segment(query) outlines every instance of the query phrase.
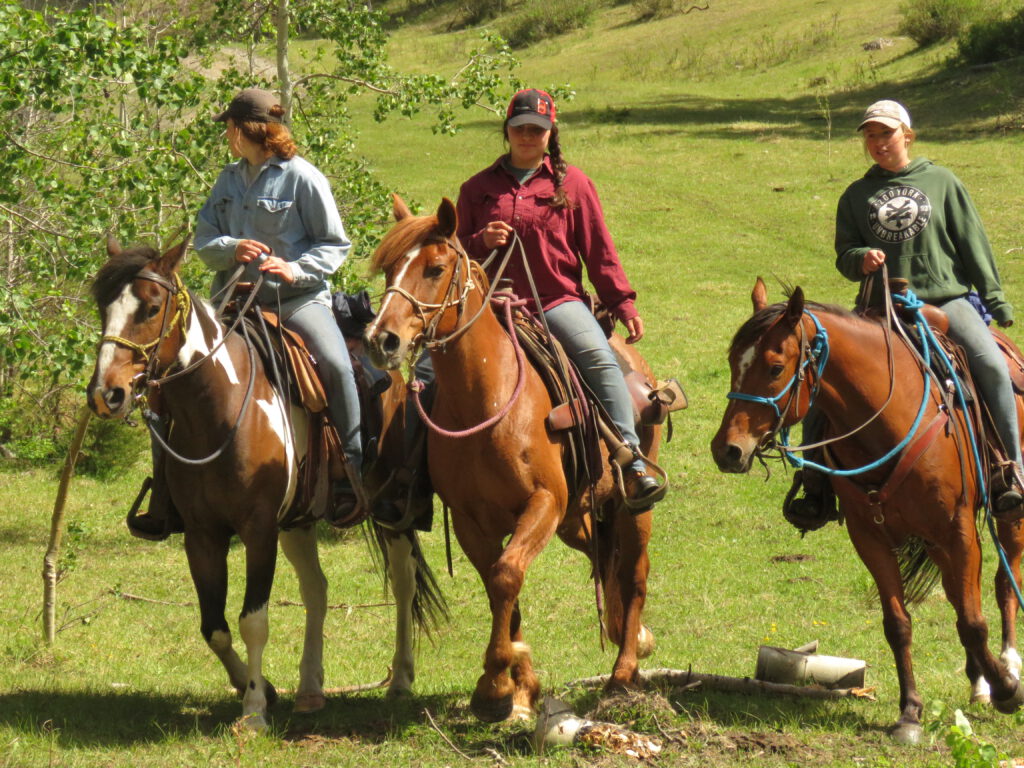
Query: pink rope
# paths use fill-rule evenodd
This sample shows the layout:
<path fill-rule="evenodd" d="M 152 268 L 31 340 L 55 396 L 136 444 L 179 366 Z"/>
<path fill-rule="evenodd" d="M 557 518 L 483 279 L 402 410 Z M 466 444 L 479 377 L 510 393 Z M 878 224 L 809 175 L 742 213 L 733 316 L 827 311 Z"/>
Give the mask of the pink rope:
<path fill-rule="evenodd" d="M 505 417 L 509 412 L 521 393 L 525 380 L 525 370 L 526 362 L 515 331 L 512 318 L 512 302 L 504 297 L 502 301 L 509 332 L 516 354 L 518 369 L 517 382 L 514 390 L 508 402 L 498 413 L 481 423 L 468 429 L 451 431 L 443 428 L 430 420 L 423 407 L 419 395 L 424 387 L 423 381 L 415 380 L 409 384 L 408 388 L 413 397 L 413 401 L 418 413 L 423 421 L 431 430 L 440 435 L 451 438 L 460 438 L 476 434 L 492 426 Z"/>

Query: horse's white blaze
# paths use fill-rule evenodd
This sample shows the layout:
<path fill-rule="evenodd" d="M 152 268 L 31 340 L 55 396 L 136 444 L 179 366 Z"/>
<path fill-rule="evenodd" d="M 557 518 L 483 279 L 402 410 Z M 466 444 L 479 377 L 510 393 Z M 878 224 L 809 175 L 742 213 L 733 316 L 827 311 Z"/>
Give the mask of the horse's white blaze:
<path fill-rule="evenodd" d="M 213 359 L 224 371 L 229 381 L 233 384 L 237 384 L 241 381 L 225 345 L 220 345 L 223 335 L 223 329 L 218 321 L 214 317 L 212 308 L 205 304 L 199 305 L 212 321 L 214 319 L 215 335 L 211 340 L 207 341 L 196 311 L 189 316 L 189 324 L 184 342 L 179 352 L 178 359 L 182 366 L 187 365 L 198 356 L 209 356 L 213 348 L 218 347 L 212 355 Z"/>
<path fill-rule="evenodd" d="M 408 252 L 404 257 L 405 261 L 395 278 L 392 282 L 392 286 L 400 286 L 406 272 L 411 264 L 420 253 L 420 248 L 416 247 Z M 395 293 L 394 291 L 388 291 L 385 296 L 375 318 L 365 333 L 371 338 L 376 333 L 378 324 L 381 317 L 385 312 L 389 304 Z"/>
<path fill-rule="evenodd" d="M 396 631 L 395 650 L 392 663 L 392 679 L 388 691 L 391 695 L 411 692 L 415 675 L 414 662 L 413 627 L 412 603 L 416 588 L 416 578 L 417 564 L 413 554 L 412 533 L 407 533 L 387 540 L 389 575 L 396 605 Z"/>
<path fill-rule="evenodd" d="M 756 352 L 756 346 L 751 344 L 739 357 L 737 368 L 737 373 L 733 385 L 733 391 L 739 391 L 746 374 L 751 366 L 754 360 Z"/>
<path fill-rule="evenodd" d="M 128 322 L 137 311 L 140 305 L 140 301 L 132 292 L 132 287 L 130 283 L 122 289 L 121 295 L 107 306 L 104 328 L 104 336 L 121 336 Z M 101 342 L 97 358 L 97 380 L 101 385 L 109 367 L 112 364 L 117 345 L 114 341 L 109 340 Z"/>
<path fill-rule="evenodd" d="M 1009 670 L 1010 674 L 1019 680 L 1021 679 L 1022 663 L 1022 659 L 1015 648 L 1010 647 L 1003 650 L 1000 657 Z"/>

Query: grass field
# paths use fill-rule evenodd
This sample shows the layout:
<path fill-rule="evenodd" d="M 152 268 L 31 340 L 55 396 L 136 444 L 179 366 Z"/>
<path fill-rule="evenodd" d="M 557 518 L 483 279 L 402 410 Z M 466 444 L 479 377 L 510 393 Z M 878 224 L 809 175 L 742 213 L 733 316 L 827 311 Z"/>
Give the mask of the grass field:
<path fill-rule="evenodd" d="M 838 6 L 818 0 L 712 2 L 710 10 L 638 25 L 628 4 L 602 11 L 591 28 L 520 51 L 523 79 L 539 88 L 569 83 L 577 97 L 559 104 L 564 150 L 595 182 L 649 331 L 640 348 L 660 375 L 677 375 L 690 395 L 690 408 L 675 418 L 675 438 L 661 453 L 674 490 L 656 510 L 647 618 L 659 645 L 645 666 L 751 676 L 759 644 L 794 647 L 817 638 L 822 653 L 865 659 L 877 701 L 822 703 L 667 690 L 668 710 L 653 696 L 605 714 L 660 738 L 672 736 L 658 764 L 689 766 L 937 766 L 954 764 L 943 740 L 915 749 L 894 746 L 885 731 L 897 714 L 898 684 L 867 573 L 836 524 L 803 539 L 781 519 L 780 506 L 790 475 L 779 466 L 741 478 L 718 474 L 708 452 L 730 385 L 724 351 L 733 332 L 750 313 L 749 291 L 758 274 L 778 299 L 782 282 L 800 285 L 815 300 L 849 304 L 856 288 L 834 272 L 832 246 L 834 204 L 845 185 L 867 169 L 854 129 L 864 106 L 877 98 L 896 97 L 908 105 L 920 133 L 916 153 L 948 166 L 966 182 L 986 223 L 1010 301 L 1024 307 L 1021 63 L 998 69 L 956 70 L 945 66 L 948 49 L 921 51 L 896 34 L 897 6 L 854 0 Z M 488 634 L 486 598 L 466 559 L 454 552 L 454 578 L 441 576 L 453 621 L 420 647 L 416 696 L 394 704 L 378 692 L 331 696 L 326 711 L 306 719 L 292 716 L 287 692 L 262 736 L 231 729 L 240 708 L 198 632 L 198 614 L 179 539 L 154 545 L 129 538 L 121 519 L 146 470 L 141 463 L 132 474 L 109 484 L 81 478 L 72 486 L 60 603 L 61 630 L 53 647 L 41 644 L 41 568 L 58 469 L 0 469 L 0 540 L 5 544 L 0 628 L 0 766 L 314 766 L 510 764 L 563 766 L 622 764 L 627 758 L 568 750 L 535 757 L 528 745 L 529 724 L 483 726 L 466 709 Z M 530 569 L 523 596 L 524 626 L 545 692 L 563 697 L 582 714 L 597 705 L 597 696 L 566 684 L 609 671 L 614 654 L 600 650 L 593 595 L 584 559 L 554 542 Z M 501 153 L 500 119 L 478 110 L 456 138 L 434 136 L 423 119 L 361 122 L 360 148 L 384 182 L 426 210 Z M 331 585 L 326 685 L 364 683 L 383 677 L 390 655 L 391 613 L 361 538 L 326 532 L 322 555 Z M 969 704 L 952 608 L 936 593 L 914 612 L 916 674 L 927 707 L 940 700 L 965 710 L 980 738 L 1020 758 L 1023 721 Z M 282 558 L 273 601 L 266 673 L 282 690 L 295 686 L 302 619 L 295 580 Z M 395 33 L 395 64 L 435 71 L 473 43 L 474 32 L 450 33 L 437 13 Z M 436 571 L 445 568 L 439 521 L 424 542 Z M 237 611 L 241 583 L 234 580 L 228 615 Z M 894 45 L 869 52 L 861 44 L 889 38 Z M 984 579 L 990 585 L 995 559 L 987 548 Z M 985 615 L 996 617 L 990 594 Z"/>

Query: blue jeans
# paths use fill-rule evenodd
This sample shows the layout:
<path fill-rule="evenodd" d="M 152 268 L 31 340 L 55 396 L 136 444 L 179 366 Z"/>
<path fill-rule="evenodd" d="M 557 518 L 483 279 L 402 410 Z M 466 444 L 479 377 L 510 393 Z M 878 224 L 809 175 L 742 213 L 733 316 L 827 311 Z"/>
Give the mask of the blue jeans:
<path fill-rule="evenodd" d="M 1009 457 L 1020 466 L 1021 462 L 1020 437 L 1014 393 L 1009 375 L 1003 356 L 989 330 L 975 308 L 963 297 L 939 305 L 949 317 L 949 337 L 964 348 L 972 375 L 983 400 L 991 412 L 996 429 Z"/>
<path fill-rule="evenodd" d="M 360 438 L 360 409 L 357 388 L 349 355 L 344 338 L 329 307 L 320 303 L 312 302 L 295 311 L 284 322 L 285 327 L 299 334 L 317 362 L 320 377 L 328 399 L 328 411 L 337 430 L 346 456 L 356 470 L 361 469 L 362 453 Z"/>
<path fill-rule="evenodd" d="M 639 451 L 639 441 L 633 420 L 633 406 L 622 371 L 602 329 L 588 307 L 581 302 L 573 300 L 561 304 L 544 312 L 551 334 L 561 343 L 567 354 L 576 366 L 588 387 L 593 391 L 626 441 L 634 450 Z M 642 470 L 646 467 L 641 460 L 635 460 L 628 469 Z"/>

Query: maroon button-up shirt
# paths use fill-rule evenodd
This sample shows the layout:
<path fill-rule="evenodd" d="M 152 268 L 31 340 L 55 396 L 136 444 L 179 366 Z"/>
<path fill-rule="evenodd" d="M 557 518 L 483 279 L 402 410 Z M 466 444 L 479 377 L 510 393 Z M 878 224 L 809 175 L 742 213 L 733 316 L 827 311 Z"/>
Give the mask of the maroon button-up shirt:
<path fill-rule="evenodd" d="M 604 219 L 602 209 L 593 183 L 580 169 L 568 166 L 564 186 L 573 204 L 572 208 L 551 208 L 550 203 L 555 193 L 554 176 L 549 157 L 545 156 L 543 166 L 521 186 L 502 165 L 502 158 L 464 183 L 461 187 L 457 205 L 459 239 L 470 255 L 477 260 L 484 260 L 491 252 L 483 243 L 482 232 L 489 222 L 501 220 L 512 226 L 522 240 L 543 308 L 547 310 L 565 302 L 584 299 L 583 267 L 603 304 L 620 320 L 624 321 L 639 315 L 634 305 L 636 294 L 628 282 Z M 523 299 L 533 296 L 527 277 L 518 257 L 514 253 L 504 275 L 511 279 L 514 291 Z"/>

